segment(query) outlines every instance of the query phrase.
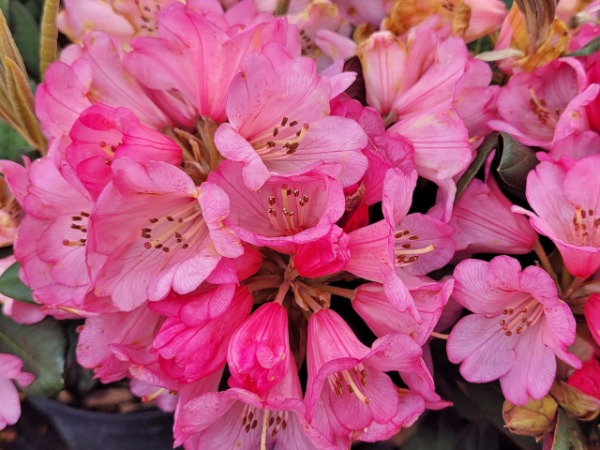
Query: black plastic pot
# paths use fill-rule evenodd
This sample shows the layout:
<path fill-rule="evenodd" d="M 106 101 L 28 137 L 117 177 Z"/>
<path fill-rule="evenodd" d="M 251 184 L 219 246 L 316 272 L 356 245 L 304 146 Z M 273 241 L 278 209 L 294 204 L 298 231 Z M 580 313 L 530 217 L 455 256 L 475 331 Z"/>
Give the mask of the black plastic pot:
<path fill-rule="evenodd" d="M 173 446 L 172 428 L 173 424 L 173 415 L 155 409 L 119 414 L 102 413 L 75 408 L 41 397 L 28 397 L 28 401 L 40 412 L 45 415 L 71 450 L 171 450 Z"/>

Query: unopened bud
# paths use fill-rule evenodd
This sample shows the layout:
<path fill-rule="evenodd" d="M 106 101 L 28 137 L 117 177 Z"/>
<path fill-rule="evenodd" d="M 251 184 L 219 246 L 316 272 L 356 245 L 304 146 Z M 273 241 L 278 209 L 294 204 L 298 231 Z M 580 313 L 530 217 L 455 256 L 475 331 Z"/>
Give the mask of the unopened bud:
<path fill-rule="evenodd" d="M 587 395 L 577 388 L 562 381 L 556 381 L 553 386 L 550 392 L 556 400 L 569 416 L 582 420 L 592 420 L 596 418 L 600 412 L 600 400 L 594 397 Z"/>
<path fill-rule="evenodd" d="M 540 400 L 531 400 L 525 405 L 515 405 L 507 401 L 504 402 L 502 412 L 506 427 L 514 434 L 529 436 L 535 437 L 537 441 L 549 430 L 554 426 L 558 405 L 552 397 L 548 395 Z"/>

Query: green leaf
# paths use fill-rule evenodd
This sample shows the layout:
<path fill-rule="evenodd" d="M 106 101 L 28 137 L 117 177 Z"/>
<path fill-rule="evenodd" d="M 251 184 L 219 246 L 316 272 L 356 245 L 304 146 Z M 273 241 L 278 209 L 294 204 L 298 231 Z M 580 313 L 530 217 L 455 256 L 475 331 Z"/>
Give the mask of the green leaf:
<path fill-rule="evenodd" d="M 582 56 L 589 56 L 595 53 L 600 50 L 600 36 L 597 36 L 589 42 L 583 47 L 579 50 L 570 53 L 566 55 L 567 57 Z"/>
<path fill-rule="evenodd" d="M 11 1 L 9 11 L 9 17 L 10 27 L 16 44 L 21 54 L 26 67 L 29 73 L 39 78 L 40 29 L 38 24 L 25 5 L 16 1 Z"/>
<path fill-rule="evenodd" d="M 14 262 L 0 277 L 0 293 L 8 297 L 19 301 L 36 304 L 32 298 L 32 290 L 22 282 L 19 276 L 19 271 L 22 265 L 18 262 Z"/>
<path fill-rule="evenodd" d="M 527 176 L 532 169 L 539 163 L 534 150 L 522 144 L 505 132 L 501 133 L 502 153 L 500 163 L 497 170 L 500 177 L 507 185 L 518 191 L 525 192 Z"/>
<path fill-rule="evenodd" d="M 569 450 L 569 437 L 568 428 L 567 417 L 565 413 L 562 409 L 559 409 L 558 417 L 553 439 L 551 450 Z"/>
<path fill-rule="evenodd" d="M 9 4 L 9 0 L 0 0 L 0 9 L 5 16 L 8 16 Z"/>
<path fill-rule="evenodd" d="M 31 149 L 30 148 L 27 143 L 16 130 L 4 121 L 0 120 L 0 159 L 6 159 L 18 162 L 21 162 L 21 156 Z"/>
<path fill-rule="evenodd" d="M 477 154 L 469 167 L 457 183 L 456 201 L 459 198 L 470 182 L 477 174 L 483 166 L 487 158 L 492 151 L 497 148 L 498 142 L 498 133 L 496 132 L 489 134 L 477 150 Z"/>
<path fill-rule="evenodd" d="M 0 353 L 8 353 L 19 357 L 23 362 L 23 371 L 34 374 L 37 379 L 28 387 L 21 390 L 29 395 L 45 396 L 50 397 L 64 389 L 64 382 L 65 356 L 67 349 L 67 339 L 61 326 L 55 319 L 48 317 L 38 324 L 30 325 L 19 324 L 0 314 Z"/>

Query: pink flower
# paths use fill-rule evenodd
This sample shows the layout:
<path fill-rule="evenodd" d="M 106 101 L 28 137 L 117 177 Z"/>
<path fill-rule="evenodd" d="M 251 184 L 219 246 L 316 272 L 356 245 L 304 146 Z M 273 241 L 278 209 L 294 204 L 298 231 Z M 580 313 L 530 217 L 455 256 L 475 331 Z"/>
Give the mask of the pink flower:
<path fill-rule="evenodd" d="M 276 175 L 296 172 L 320 164 L 325 164 L 327 172 L 340 180 L 343 188 L 360 180 L 367 167 L 367 161 L 361 151 L 367 144 L 367 138 L 359 125 L 350 119 L 330 115 L 330 100 L 333 96 L 332 83 L 328 78 L 319 75 L 314 61 L 305 57 L 294 58 L 288 55 L 282 47 L 274 43 L 264 47 L 263 54 L 248 55 L 241 64 L 241 73 L 236 76 L 231 84 L 227 101 L 227 115 L 229 123 L 221 125 L 215 134 L 215 142 L 219 151 L 225 158 L 244 163 L 243 179 L 247 187 L 255 191 L 265 183 L 271 174 Z"/>
<path fill-rule="evenodd" d="M 301 276 L 309 278 L 315 278 L 336 273 L 343 270 L 350 258 L 350 249 L 349 251 L 350 237 L 343 230 L 336 225 L 332 225 L 331 231 L 323 237 L 318 240 L 311 243 L 299 245 L 294 256 L 294 265 Z"/>
<path fill-rule="evenodd" d="M 80 60 L 70 65 L 63 62 L 56 62 L 50 65 L 46 72 L 44 82 L 37 86 L 35 100 L 35 112 L 40 122 L 41 128 L 45 136 L 50 140 L 68 134 L 72 126 L 82 112 L 92 104 L 87 96 L 92 82 L 92 71 L 88 61 Z"/>
<path fill-rule="evenodd" d="M 361 285 L 356 291 L 352 303 L 353 308 L 365 321 L 371 330 L 379 337 L 395 333 L 401 333 L 411 336 L 421 346 L 425 346 L 432 332 L 436 326 L 448 301 L 454 287 L 454 280 L 451 279 L 443 282 L 437 282 L 426 277 L 411 277 L 405 276 L 401 278 L 409 290 L 422 321 L 421 323 L 417 322 L 411 314 L 399 312 L 390 302 L 387 297 L 383 285 L 376 283 L 369 283 Z M 408 372 L 400 372 L 402 379 L 412 391 L 416 392 L 422 396 L 428 409 L 440 409 L 448 406 L 448 402 L 442 400 L 431 384 L 418 375 Z"/>
<path fill-rule="evenodd" d="M 223 224 L 229 212 L 229 202 L 226 194 L 214 184 L 204 183 L 200 188 L 194 185 L 190 177 L 178 168 L 166 163 L 151 161 L 144 165 L 123 156 L 112 163 L 113 180 L 104 190 L 97 203 L 91 218 L 92 224 L 88 246 L 88 260 L 94 279 L 96 294 L 102 296 L 111 296 L 116 306 L 123 310 L 132 310 L 148 299 L 152 301 L 160 300 L 168 294 L 171 288 L 179 294 L 186 294 L 197 288 L 217 266 L 222 257 L 237 257 L 243 253 L 243 249 L 234 232 Z"/>
<path fill-rule="evenodd" d="M 586 61 L 586 74 L 587 74 L 589 83 L 600 84 L 600 56 L 595 54 L 588 57 Z M 600 104 L 600 100 L 597 96 L 594 100 L 587 105 L 585 109 L 590 124 L 590 128 L 600 133 L 600 115 L 598 108 Z"/>
<path fill-rule="evenodd" d="M 0 293 L 0 304 L 2 304 L 2 313 L 7 316 L 12 318 L 15 322 L 25 324 L 32 324 L 42 321 L 46 316 L 46 312 L 41 310 L 41 305 L 37 305 L 15 300 Z M 0 259 L 0 276 L 7 269 L 17 261 L 13 254 L 4 258 Z"/>
<path fill-rule="evenodd" d="M 584 364 L 582 368 L 573 373 L 568 380 L 568 384 L 576 388 L 580 391 L 588 396 L 590 396 L 600 400 L 600 366 L 598 361 L 596 358 L 592 358 Z"/>
<path fill-rule="evenodd" d="M 561 140 L 556 140 L 553 142 L 549 153 L 539 152 L 536 155 L 540 161 L 550 160 L 559 161 L 562 156 L 567 156 L 570 158 L 577 160 L 588 156 L 595 155 L 600 153 L 600 135 L 594 131 L 588 130 L 581 133 L 574 133 Z"/>
<path fill-rule="evenodd" d="M 586 321 L 590 330 L 592 336 L 597 344 L 600 345 L 600 294 L 591 294 L 585 303 L 584 308 L 584 312 Z"/>
<path fill-rule="evenodd" d="M 454 229 L 453 238 L 456 244 L 456 251 L 469 255 L 475 253 L 492 253 L 525 254 L 531 252 L 537 239 L 537 234 L 523 217 L 511 212 L 512 203 L 502 193 L 493 176 L 488 175 L 485 183 L 474 177 L 455 204 L 450 224 Z"/>
<path fill-rule="evenodd" d="M 456 267 L 454 274 L 456 282 L 452 298 L 475 313 L 460 320 L 454 327 L 448 340 L 447 350 L 450 361 L 457 364 L 461 363 L 460 372 L 470 382 L 483 383 L 499 379 L 505 397 L 513 404 L 524 405 L 531 399 L 538 400 L 544 397 L 551 388 L 556 372 L 556 356 L 574 368 L 581 368 L 581 361 L 566 350 L 575 340 L 575 320 L 567 304 L 558 298 L 555 284 L 547 273 L 540 268 L 531 266 L 522 271 L 518 260 L 505 256 L 497 256 L 490 262 L 475 260 L 465 260 Z"/>
<path fill-rule="evenodd" d="M 242 163 L 227 161 L 220 164 L 218 172 L 212 172 L 209 176 L 209 181 L 224 191 L 230 198 L 231 205 L 228 221 L 233 230 L 245 241 L 253 245 L 270 247 L 284 253 L 293 253 L 299 245 L 316 241 L 330 232 L 332 226 L 344 213 L 345 202 L 342 188 L 336 180 L 319 171 L 314 170 L 298 175 L 284 176 L 273 176 L 260 188 L 253 192 L 247 189 L 244 183 L 244 167 Z"/>
<path fill-rule="evenodd" d="M 454 281 L 437 282 L 427 277 L 411 277 L 405 276 L 403 279 L 408 288 L 423 321 L 419 323 L 409 314 L 400 312 L 390 303 L 381 284 L 377 283 L 367 283 L 357 287 L 352 303 L 354 310 L 360 315 L 377 337 L 382 337 L 389 334 L 400 333 L 411 335 L 420 346 L 425 345 L 435 327 L 454 288 Z"/>
<path fill-rule="evenodd" d="M 93 32 L 83 35 L 83 48 L 73 46 L 63 51 L 62 60 L 69 59 L 73 67 L 81 60 L 85 60 L 89 65 L 92 81 L 86 96 L 93 104 L 100 103 L 116 108 L 123 106 L 129 109 L 146 125 L 154 129 L 159 130 L 171 124 L 170 118 L 155 104 L 150 95 L 135 78 L 135 73 L 128 71 L 124 64 L 125 51 L 109 35 L 101 32 Z"/>
<path fill-rule="evenodd" d="M 309 320 L 307 358 L 308 377 L 306 399 L 309 420 L 316 426 L 322 424 L 320 415 L 332 413 L 338 423 L 334 434 L 341 434 L 345 432 L 364 430 L 373 424 L 388 425 L 393 420 L 402 404 L 397 388 L 385 372 L 395 370 L 419 374 L 433 386 L 433 382 L 421 358 L 422 352 L 420 347 L 412 338 L 402 334 L 392 334 L 376 340 L 371 349 L 360 343 L 344 320 L 332 310 L 324 309 L 313 314 Z M 425 407 L 421 404 L 414 407 L 406 421 L 410 423 L 415 420 Z M 395 429 L 396 433 L 404 423 L 400 423 Z"/>
<path fill-rule="evenodd" d="M 214 11 L 194 10 L 174 1 L 157 14 L 158 25 L 160 38 L 142 37 L 132 41 L 133 52 L 128 54 L 125 61 L 128 68 L 145 87 L 154 91 L 157 100 L 165 110 L 180 109 L 178 121 L 186 125 L 192 126 L 197 115 L 218 123 L 225 121 L 225 101 L 228 87 L 239 69 L 241 60 L 246 54 L 260 50 L 267 42 L 279 42 L 295 54 L 300 50 L 297 38 L 291 38 L 291 33 L 296 27 L 288 27 L 287 22 L 277 20 L 268 15 L 256 14 L 254 2 L 246 0 L 225 14 Z"/>
<path fill-rule="evenodd" d="M 130 362 L 124 362 L 114 354 L 115 347 L 128 347 L 136 351 L 148 351 L 165 318 L 149 309 L 145 304 L 136 309 L 128 312 L 119 312 L 92 317 L 88 317 L 80 333 L 77 349 L 77 361 L 85 368 L 94 369 L 95 377 L 106 383 L 117 381 L 129 375 Z"/>
<path fill-rule="evenodd" d="M 12 380 L 23 387 L 29 386 L 35 378 L 32 374 L 21 371 L 23 363 L 18 357 L 10 354 L 0 354 L 0 396 L 2 399 L 0 406 L 0 430 L 4 429 L 7 425 L 14 425 L 18 420 L 21 414 L 20 399 Z"/>
<path fill-rule="evenodd" d="M 109 0 L 67 0 L 63 3 L 65 8 L 59 13 L 57 24 L 60 31 L 64 34 L 68 36 L 71 41 L 79 43 L 84 34 L 90 31 L 102 31 L 108 34 L 121 44 L 126 44 L 135 32 L 134 27 L 123 17 L 114 11 L 112 5 L 113 1 Z"/>
<path fill-rule="evenodd" d="M 530 224 L 537 232 L 551 238 L 557 247 L 569 272 L 574 276 L 587 278 L 600 268 L 600 219 L 595 218 L 600 210 L 599 199 L 597 195 L 599 182 L 597 174 L 600 169 L 600 155 L 583 158 L 569 165 L 546 161 L 541 163 L 528 175 L 526 193 L 528 201 L 535 213 L 514 206 L 512 211 L 530 216 Z"/>
<path fill-rule="evenodd" d="M 60 305 L 81 308 L 85 297 L 90 289 L 90 280 L 85 259 L 85 248 L 87 237 L 88 221 L 93 205 L 90 197 L 69 166 L 61 162 L 59 151 L 52 150 L 50 155 L 37 160 L 26 168 L 13 162 L 1 161 L 1 169 L 9 186 L 22 207 L 27 213 L 21 224 L 18 237 L 15 242 L 15 256 L 22 265 L 21 276 L 24 282 L 34 290 L 33 296 L 36 301 L 50 305 Z"/>
<path fill-rule="evenodd" d="M 422 275 L 446 265 L 454 256 L 454 242 L 450 236 L 453 232 L 452 227 L 432 217 L 418 213 L 406 215 L 412 202 L 412 195 L 416 182 L 416 174 L 405 175 L 398 169 L 388 169 L 384 182 L 382 207 L 385 220 L 354 231 L 350 233 L 351 242 L 349 248 L 352 257 L 345 268 L 346 271 L 366 279 L 383 283 L 390 302 L 401 312 L 410 311 L 414 318 L 420 322 L 420 317 L 408 290 L 401 280 L 403 274 Z"/>
<path fill-rule="evenodd" d="M 585 109 L 597 96 L 600 86 L 594 84 L 588 85 L 584 68 L 580 62 L 572 58 L 565 58 L 549 63 L 531 73 L 520 73 L 512 77 L 498 95 L 497 106 L 501 120 L 492 120 L 487 124 L 493 129 L 509 133 L 524 144 L 538 146 L 549 150 L 554 142 L 575 133 L 579 133 L 589 129 Z"/>
<path fill-rule="evenodd" d="M 110 166 L 115 159 L 125 156 L 141 163 L 152 161 L 163 161 L 178 167 L 181 163 L 181 147 L 164 135 L 141 124 L 138 118 L 129 110 L 125 108 L 113 108 L 102 105 L 95 105 L 85 110 L 74 124 L 70 132 L 70 136 L 73 142 L 66 150 L 65 155 L 67 161 L 75 171 L 92 196 L 96 198 L 112 178 L 112 172 Z"/>
<path fill-rule="evenodd" d="M 318 449 L 329 450 L 337 450 L 319 432 L 304 420 L 305 405 L 302 401 L 302 394 L 296 366 L 292 358 L 287 376 L 273 388 L 262 396 L 239 388 L 233 388 L 223 392 L 210 392 L 196 397 L 182 404 L 178 412 L 175 428 L 176 446 L 185 442 L 185 448 L 189 450 L 214 450 L 228 448 L 246 448 L 250 449 L 267 448 L 314 450 Z"/>
<path fill-rule="evenodd" d="M 290 354 L 287 312 L 281 304 L 276 302 L 270 302 L 263 305 L 255 311 L 233 335 L 229 344 L 227 359 L 231 375 L 228 385 L 261 394 L 269 390 L 279 383 L 286 376 L 290 363 Z"/>
<path fill-rule="evenodd" d="M 363 1 L 359 0 L 332 0 L 338 7 L 343 18 L 355 26 L 359 26 L 366 22 L 377 28 L 381 22 L 391 11 L 394 5 L 394 0 L 375 0 L 367 4 Z"/>
<path fill-rule="evenodd" d="M 190 383 L 198 380 L 219 369 L 226 361 L 228 345 L 234 333 L 249 316 L 252 305 L 252 296 L 245 286 L 227 288 L 223 286 L 208 287 L 194 298 L 192 304 L 189 299 L 175 300 L 167 300 L 152 305 L 152 309 L 169 316 L 154 341 L 153 348 L 156 352 L 161 369 L 166 375 L 183 383 Z M 214 308 L 218 303 L 228 303 L 221 314 L 208 316 L 202 313 L 208 308 L 200 304 L 211 302 L 210 308 Z"/>

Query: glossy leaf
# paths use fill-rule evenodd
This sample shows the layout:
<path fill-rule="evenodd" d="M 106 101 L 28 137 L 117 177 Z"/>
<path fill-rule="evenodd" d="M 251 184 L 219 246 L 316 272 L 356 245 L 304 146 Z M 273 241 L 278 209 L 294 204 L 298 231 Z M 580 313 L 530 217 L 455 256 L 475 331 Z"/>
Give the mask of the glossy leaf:
<path fill-rule="evenodd" d="M 26 394 L 51 397 L 64 389 L 65 356 L 67 349 L 67 340 L 63 330 L 59 323 L 54 318 L 47 318 L 38 324 L 30 325 L 24 325 L 18 324 L 7 317 L 0 315 L 0 353 L 8 353 L 19 357 L 23 362 L 23 371 L 34 374 L 37 378 L 29 387 L 22 389 Z"/>
<path fill-rule="evenodd" d="M 535 154 L 535 151 L 519 142 L 507 133 L 501 133 L 501 147 L 502 151 L 501 156 L 500 163 L 497 170 L 500 177 L 506 184 L 512 188 L 523 192 L 525 191 L 527 175 L 539 162 Z"/>
<path fill-rule="evenodd" d="M 566 56 L 570 57 L 581 56 L 589 56 L 595 53 L 600 50 L 600 36 L 596 36 L 596 37 L 586 44 L 585 46 L 578 50 L 570 53 Z"/>
<path fill-rule="evenodd" d="M 559 413 L 551 447 L 551 450 L 569 450 L 569 442 L 568 429 L 567 418 L 565 412 L 561 409 L 559 409 Z"/>
<path fill-rule="evenodd" d="M 18 262 L 16 262 L 7 269 L 4 272 L 0 277 L 0 293 L 10 298 L 20 301 L 35 304 L 32 298 L 32 290 L 22 282 L 19 276 L 19 271 L 22 265 Z"/>
<path fill-rule="evenodd" d="M 21 163 L 21 156 L 30 149 L 27 143 L 14 128 L 4 121 L 0 121 L 0 159 L 6 159 Z"/>
<path fill-rule="evenodd" d="M 456 200 L 457 200 L 473 178 L 474 178 L 483 166 L 487 158 L 493 150 L 497 148 L 498 142 L 498 133 L 494 132 L 487 136 L 487 137 L 477 150 L 477 154 L 468 169 L 462 176 L 457 183 L 457 187 Z"/>

